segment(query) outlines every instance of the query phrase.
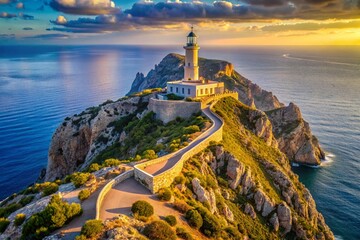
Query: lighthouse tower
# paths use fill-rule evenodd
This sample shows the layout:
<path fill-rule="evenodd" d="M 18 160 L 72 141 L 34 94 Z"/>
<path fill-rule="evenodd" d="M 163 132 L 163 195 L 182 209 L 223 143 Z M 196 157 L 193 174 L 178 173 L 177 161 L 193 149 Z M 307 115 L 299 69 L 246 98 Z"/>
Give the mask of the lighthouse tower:
<path fill-rule="evenodd" d="M 193 80 L 197 81 L 199 80 L 199 76 L 198 55 L 198 51 L 200 48 L 197 43 L 197 37 L 195 33 L 193 31 L 193 27 L 192 27 L 190 32 L 187 37 L 187 42 L 184 48 L 186 51 L 185 55 L 184 76 L 184 80 L 187 81 L 193 81 Z"/>
<path fill-rule="evenodd" d="M 200 80 L 199 74 L 198 55 L 198 51 L 200 48 L 197 43 L 197 37 L 192 28 L 190 32 L 187 37 L 187 42 L 184 47 L 185 51 L 184 78 L 181 80 L 171 81 L 167 82 L 167 94 L 174 94 L 186 98 L 197 98 L 206 97 L 214 95 L 224 93 L 224 83 L 222 82 L 208 80 L 202 77 Z M 168 98 L 165 95 L 164 99 Z M 162 97 L 158 95 L 159 99 Z"/>

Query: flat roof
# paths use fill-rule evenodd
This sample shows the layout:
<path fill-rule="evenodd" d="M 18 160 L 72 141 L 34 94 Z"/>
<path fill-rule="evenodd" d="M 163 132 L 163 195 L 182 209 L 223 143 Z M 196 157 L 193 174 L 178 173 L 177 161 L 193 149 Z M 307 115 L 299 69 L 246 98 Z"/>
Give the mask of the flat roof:
<path fill-rule="evenodd" d="M 199 85 L 199 86 L 203 85 L 214 84 L 218 84 L 223 82 L 213 81 L 208 80 L 210 81 L 208 81 L 203 83 L 199 81 L 185 81 L 180 80 L 176 81 L 166 82 L 169 84 L 175 84 L 187 86 L 186 85 L 194 86 Z"/>

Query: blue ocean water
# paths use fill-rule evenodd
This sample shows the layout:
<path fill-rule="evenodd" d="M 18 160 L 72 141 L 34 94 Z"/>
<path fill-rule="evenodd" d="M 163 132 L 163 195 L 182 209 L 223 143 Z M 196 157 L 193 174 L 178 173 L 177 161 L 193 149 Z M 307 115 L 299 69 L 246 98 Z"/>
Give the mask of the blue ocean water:
<path fill-rule="evenodd" d="M 97 105 L 109 99 L 115 100 L 126 94 L 137 72 L 147 72 L 169 52 L 183 53 L 181 46 L 169 47 L 99 46 L 64 47 L 53 46 L 0 46 L 0 167 L 2 171 L 0 175 L 0 199 L 25 187 L 36 179 L 41 169 L 46 166 L 48 149 L 52 134 L 65 117 L 81 111 L 87 107 Z M 201 47 L 200 56 L 227 60 L 233 63 L 237 71 L 265 89 L 271 91 L 284 103 L 294 102 L 300 106 L 304 117 L 310 124 L 314 134 L 318 137 L 322 146 L 327 153 L 327 162 L 321 167 L 316 169 L 303 167 L 294 168 L 303 183 L 309 188 L 326 220 L 339 239 L 360 239 L 360 90 L 360 47 L 239 47 L 225 48 Z"/>

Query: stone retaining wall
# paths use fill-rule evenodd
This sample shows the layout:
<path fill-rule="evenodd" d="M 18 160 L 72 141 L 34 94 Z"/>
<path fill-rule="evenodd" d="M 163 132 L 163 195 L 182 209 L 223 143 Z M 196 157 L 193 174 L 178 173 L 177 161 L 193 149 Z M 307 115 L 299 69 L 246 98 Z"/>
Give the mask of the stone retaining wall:
<path fill-rule="evenodd" d="M 215 123 L 212 119 L 214 115 L 222 124 L 218 130 L 201 142 L 194 146 L 184 153 L 177 163 L 171 168 L 166 171 L 154 176 L 144 171 L 147 166 L 158 163 L 162 161 L 166 161 L 168 159 L 184 150 L 183 148 L 178 151 L 169 155 L 166 155 L 160 158 L 145 162 L 134 166 L 135 171 L 134 175 L 136 180 L 149 189 L 152 193 L 156 193 L 161 188 L 170 186 L 175 176 L 179 175 L 182 170 L 184 162 L 192 156 L 202 151 L 208 146 L 211 141 L 215 141 L 217 142 L 222 140 L 222 134 L 223 122 L 221 118 L 216 114 L 212 112 L 212 116 L 207 115 L 213 122 L 213 124 L 208 130 L 201 134 L 198 138 L 212 130 L 215 126 Z"/>
<path fill-rule="evenodd" d="M 103 200 L 108 192 L 115 186 L 121 182 L 129 178 L 134 176 L 134 169 L 131 169 L 119 175 L 106 184 L 100 192 L 97 199 L 96 206 L 96 215 L 95 219 L 100 219 L 100 211 Z"/>
<path fill-rule="evenodd" d="M 166 123 L 173 120 L 177 117 L 185 118 L 189 118 L 192 114 L 201 111 L 201 102 L 196 102 L 178 101 L 166 100 L 162 100 L 151 98 L 148 107 L 149 111 L 153 111 L 156 115 L 155 115 L 157 119 L 159 119 Z"/>

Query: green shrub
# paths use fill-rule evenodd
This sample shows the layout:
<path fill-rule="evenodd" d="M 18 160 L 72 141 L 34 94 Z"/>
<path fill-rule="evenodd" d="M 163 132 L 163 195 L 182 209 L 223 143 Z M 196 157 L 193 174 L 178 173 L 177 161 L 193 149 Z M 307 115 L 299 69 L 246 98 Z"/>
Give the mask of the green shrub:
<path fill-rule="evenodd" d="M 180 96 L 179 96 L 172 93 L 170 94 L 168 94 L 166 95 L 168 100 L 182 100 L 185 98 Z"/>
<path fill-rule="evenodd" d="M 201 131 L 200 130 L 199 126 L 195 125 L 190 125 L 192 126 L 184 127 L 184 132 L 187 134 L 191 134 L 197 132 Z"/>
<path fill-rule="evenodd" d="M 79 235 L 75 237 L 75 240 L 87 240 L 87 237 L 83 235 Z"/>
<path fill-rule="evenodd" d="M 145 201 L 141 200 L 134 202 L 131 209 L 132 213 L 137 215 L 138 216 L 150 217 L 151 216 L 154 214 L 154 210 L 153 206 L 149 203 Z"/>
<path fill-rule="evenodd" d="M 0 218 L 8 217 L 10 214 L 24 206 L 20 205 L 22 204 L 16 203 L 12 203 L 8 205 L 8 206 L 0 208 Z"/>
<path fill-rule="evenodd" d="M 193 238 L 190 233 L 189 233 L 183 228 L 180 227 L 176 228 L 176 234 L 179 238 L 187 240 L 193 240 Z"/>
<path fill-rule="evenodd" d="M 202 217 L 198 211 L 193 209 L 186 212 L 186 218 L 190 226 L 196 229 L 198 229 L 203 226 L 203 221 Z"/>
<path fill-rule="evenodd" d="M 81 230 L 81 235 L 83 235 L 87 237 L 88 238 L 93 238 L 98 236 L 102 232 L 104 228 L 103 224 L 101 220 L 97 220 L 93 219 L 94 220 L 90 220 L 86 221 L 84 225 Z"/>
<path fill-rule="evenodd" d="M 22 213 L 18 214 L 17 214 L 14 220 L 14 222 L 15 226 L 19 226 L 25 221 L 26 217 L 26 215 Z"/>
<path fill-rule="evenodd" d="M 157 158 L 158 156 L 155 152 L 154 150 L 150 149 L 149 150 L 145 150 L 142 154 L 142 158 L 145 159 L 151 159 L 149 160 Z"/>
<path fill-rule="evenodd" d="M 88 198 L 89 198 L 89 197 L 91 193 L 89 189 L 84 189 L 80 191 L 78 195 L 79 200 L 83 201 Z"/>
<path fill-rule="evenodd" d="M 104 167 L 112 167 L 117 166 L 121 164 L 121 161 L 117 159 L 111 158 L 110 159 L 106 159 L 103 164 Z"/>
<path fill-rule="evenodd" d="M 233 240 L 241 239 L 241 235 L 237 229 L 233 227 L 227 227 L 225 230 L 225 231 L 230 239 L 235 239 Z"/>
<path fill-rule="evenodd" d="M 173 208 L 177 210 L 182 213 L 185 213 L 191 209 L 191 208 L 186 202 L 177 200 L 173 203 L 172 204 Z"/>
<path fill-rule="evenodd" d="M 168 188 L 163 188 L 159 190 L 157 196 L 159 199 L 160 200 L 165 201 L 169 201 L 171 199 L 172 195 L 172 193 L 170 189 Z"/>
<path fill-rule="evenodd" d="M 186 178 L 184 176 L 180 175 L 180 176 L 175 177 L 174 182 L 176 184 L 184 184 L 186 182 Z"/>
<path fill-rule="evenodd" d="M 82 211 L 80 204 L 74 203 L 70 204 L 62 200 L 58 195 L 54 195 L 51 199 L 49 203 L 44 210 L 31 216 L 28 221 L 24 224 L 22 232 L 22 239 L 42 239 L 51 232 L 56 229 L 61 227 L 72 219 L 76 216 L 81 215 Z"/>
<path fill-rule="evenodd" d="M 0 218 L 0 233 L 2 233 L 6 230 L 7 226 L 11 223 L 10 222 L 8 219 L 4 218 Z"/>
<path fill-rule="evenodd" d="M 206 236 L 210 237 L 215 236 L 217 232 L 218 232 L 221 230 L 221 226 L 219 222 L 216 218 L 216 217 L 211 214 L 207 209 L 203 208 L 197 208 L 197 210 L 199 210 L 202 217 L 203 223 L 200 229 Z"/>
<path fill-rule="evenodd" d="M 167 223 L 163 221 L 154 221 L 145 227 L 144 231 L 144 235 L 148 237 L 149 239 L 154 240 L 176 240 L 176 235 L 175 233 Z"/>
<path fill-rule="evenodd" d="M 43 187 L 43 196 L 47 196 L 52 194 L 58 191 L 59 186 L 55 183 L 51 182 L 45 182 Z"/>
<path fill-rule="evenodd" d="M 100 165 L 98 163 L 94 163 L 90 165 L 88 169 L 88 172 L 92 172 L 91 173 L 99 170 L 100 169 Z"/>
<path fill-rule="evenodd" d="M 169 216 L 166 216 L 164 220 L 171 226 L 175 226 L 177 223 L 177 221 L 176 217 L 172 215 L 167 215 Z"/>
<path fill-rule="evenodd" d="M 77 172 L 71 175 L 71 182 L 76 186 L 74 187 L 78 188 L 84 184 L 89 180 L 91 174 L 89 173 L 85 173 Z"/>

